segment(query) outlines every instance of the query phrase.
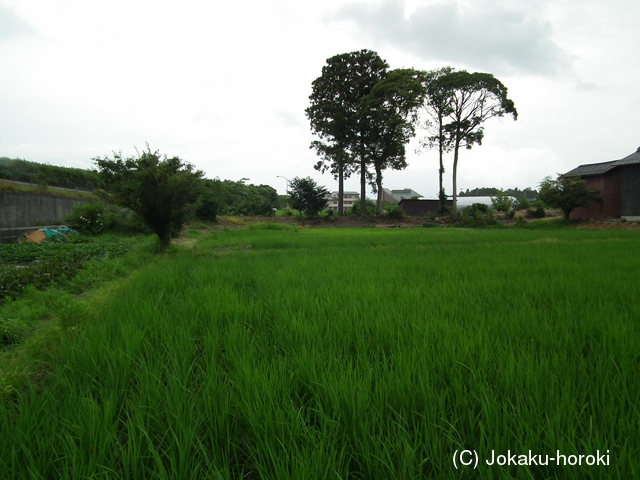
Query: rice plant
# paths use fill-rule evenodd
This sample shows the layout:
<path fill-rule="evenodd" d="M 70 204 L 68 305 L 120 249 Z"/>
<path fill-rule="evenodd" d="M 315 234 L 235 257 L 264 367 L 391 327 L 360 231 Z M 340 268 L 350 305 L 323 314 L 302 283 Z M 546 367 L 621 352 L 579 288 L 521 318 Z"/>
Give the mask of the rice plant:
<path fill-rule="evenodd" d="M 403 230 L 357 229 L 283 230 L 248 229 L 204 234 L 195 245 L 139 272 L 118 291 L 76 338 L 67 340 L 49 378 L 0 406 L 0 469 L 6 478 L 407 479 L 579 479 L 630 478 L 638 474 L 640 414 L 636 396 L 640 390 L 640 307 L 637 302 L 640 234 L 632 231 L 559 231 L 425 229 Z M 574 456 L 609 452 L 607 465 L 542 465 L 486 464 L 491 456 L 529 453 Z M 477 451 L 480 461 L 477 469 L 452 465 L 455 451 Z"/>

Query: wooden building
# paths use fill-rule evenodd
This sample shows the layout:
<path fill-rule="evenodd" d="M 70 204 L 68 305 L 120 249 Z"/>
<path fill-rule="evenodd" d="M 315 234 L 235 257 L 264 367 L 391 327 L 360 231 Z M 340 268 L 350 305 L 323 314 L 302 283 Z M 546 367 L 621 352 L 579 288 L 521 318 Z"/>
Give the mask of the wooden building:
<path fill-rule="evenodd" d="M 593 204 L 587 208 L 576 208 L 571 214 L 571 218 L 622 218 L 630 220 L 640 220 L 640 146 L 635 152 L 619 160 L 592 164 L 582 165 L 566 173 L 565 175 L 578 175 L 586 181 L 589 187 L 599 190 L 603 197 L 604 201 L 601 205 Z"/>
<path fill-rule="evenodd" d="M 399 208 L 408 216 L 421 216 L 432 212 L 436 212 L 440 207 L 440 199 L 402 199 L 398 204 Z M 453 201 L 448 199 L 445 206 L 452 207 Z"/>

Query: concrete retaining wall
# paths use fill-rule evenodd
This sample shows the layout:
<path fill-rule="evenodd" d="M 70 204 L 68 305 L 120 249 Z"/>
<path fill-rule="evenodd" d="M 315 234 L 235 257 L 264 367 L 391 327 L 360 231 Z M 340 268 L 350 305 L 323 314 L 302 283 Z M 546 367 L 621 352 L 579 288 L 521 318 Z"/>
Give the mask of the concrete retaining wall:
<path fill-rule="evenodd" d="M 60 225 L 67 214 L 71 212 L 75 205 L 86 202 L 89 200 L 56 196 L 45 194 L 39 194 L 20 192 L 0 191 L 0 237 L 13 236 L 11 232 L 28 227 L 51 225 Z"/>

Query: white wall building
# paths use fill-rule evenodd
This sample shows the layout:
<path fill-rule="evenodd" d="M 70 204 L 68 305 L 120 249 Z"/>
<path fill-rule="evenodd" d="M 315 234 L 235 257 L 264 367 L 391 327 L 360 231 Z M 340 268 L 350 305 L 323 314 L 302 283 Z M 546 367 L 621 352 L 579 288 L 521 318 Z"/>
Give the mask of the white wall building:
<path fill-rule="evenodd" d="M 343 207 L 346 211 L 346 209 L 352 207 L 354 203 L 358 201 L 360 197 L 359 193 L 354 191 L 345 191 L 343 194 Z M 328 208 L 338 211 L 338 203 L 339 195 L 337 191 L 333 191 L 330 196 L 325 197 L 328 201 L 327 209 Z"/>

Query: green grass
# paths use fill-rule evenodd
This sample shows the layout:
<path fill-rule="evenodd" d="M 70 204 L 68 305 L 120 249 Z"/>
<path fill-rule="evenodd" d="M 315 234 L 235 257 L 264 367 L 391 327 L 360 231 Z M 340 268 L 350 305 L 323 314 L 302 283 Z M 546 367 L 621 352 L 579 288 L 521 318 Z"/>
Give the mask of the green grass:
<path fill-rule="evenodd" d="M 106 297 L 111 297 L 114 280 L 118 279 L 119 285 L 133 271 L 155 260 L 151 252 L 155 247 L 155 237 L 138 239 L 132 248 L 133 238 L 105 235 L 93 238 L 94 243 L 36 245 L 32 244 L 10 245 L 1 246 L 0 253 L 6 260 L 26 264 L 30 267 L 16 270 L 21 274 L 20 281 L 26 284 L 18 299 L 11 298 L 4 287 L 0 289 L 5 294 L 0 301 L 0 400 L 12 399 L 27 383 L 45 376 L 52 358 L 56 355 L 62 338 L 66 336 L 76 336 L 89 318 L 93 310 L 99 310 Z M 41 268 L 32 268 L 32 265 L 43 266 L 52 272 L 49 277 L 36 278 L 45 271 Z M 73 277 L 68 274 L 72 271 L 64 268 L 73 265 Z M 34 259 L 41 263 L 31 264 Z"/>
<path fill-rule="evenodd" d="M 0 470 L 9 478 L 416 479 L 620 479 L 639 475 L 640 308 L 638 301 L 640 233 L 629 231 L 551 230 L 370 229 L 286 230 L 243 229 L 202 235 L 171 259 L 140 270 L 90 314 L 81 333 L 64 341 L 49 377 L 0 405 Z M 610 450 L 610 466 L 480 466 L 456 471 L 451 462 L 455 450 L 474 449 L 484 458 L 495 452 L 583 455 Z"/>
<path fill-rule="evenodd" d="M 55 196 L 93 200 L 99 199 L 96 195 L 90 192 L 85 192 L 71 189 L 59 188 L 51 188 L 45 185 L 41 186 L 35 185 L 33 186 L 17 184 L 7 180 L 0 179 L 0 191 L 44 194 Z"/>

